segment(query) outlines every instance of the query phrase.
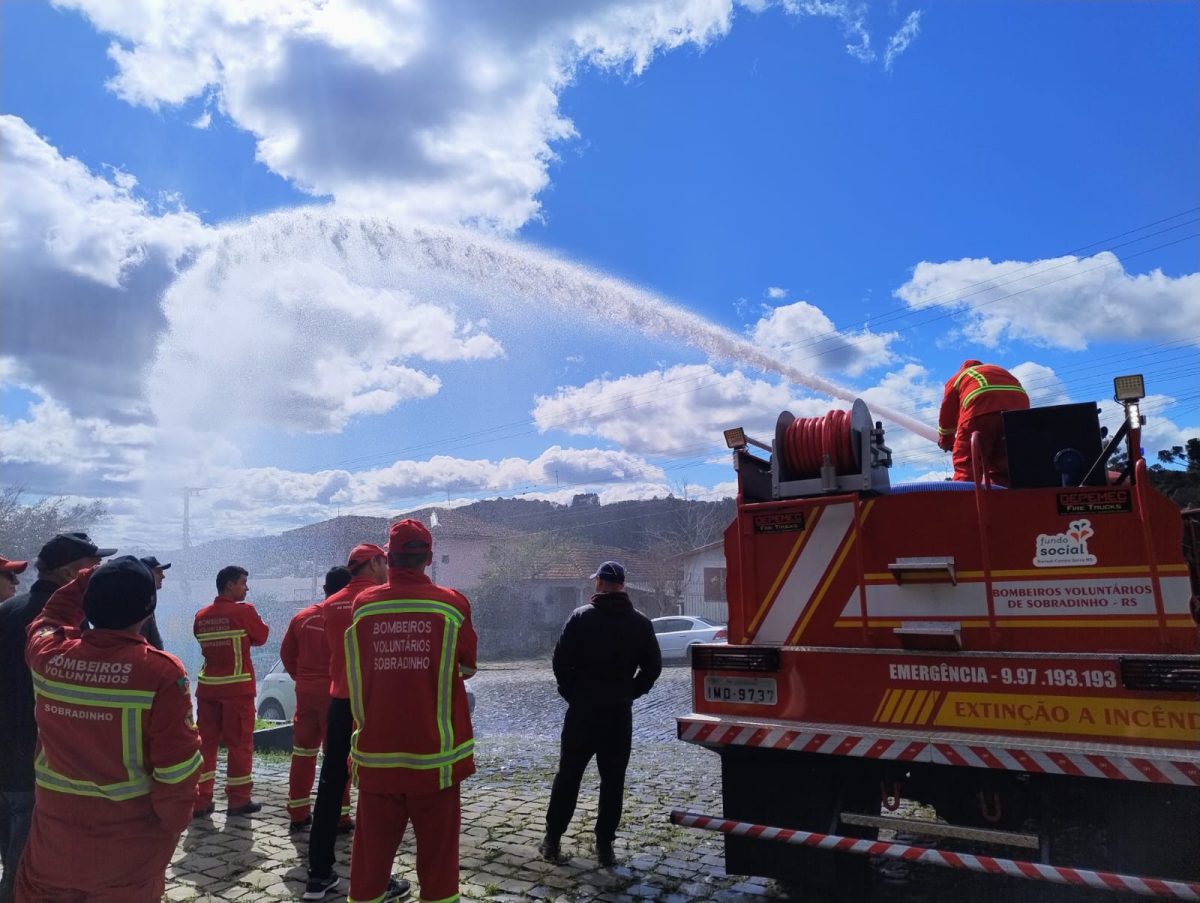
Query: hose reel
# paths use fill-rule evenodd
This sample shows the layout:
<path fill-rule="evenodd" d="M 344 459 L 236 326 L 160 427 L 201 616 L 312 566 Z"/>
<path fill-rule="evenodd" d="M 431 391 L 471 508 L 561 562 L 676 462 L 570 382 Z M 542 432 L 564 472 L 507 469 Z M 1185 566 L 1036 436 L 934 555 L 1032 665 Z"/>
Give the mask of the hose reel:
<path fill-rule="evenodd" d="M 857 398 L 850 410 L 832 410 L 819 417 L 798 418 L 785 410 L 777 420 L 772 459 L 773 494 L 775 499 L 842 491 L 868 490 L 887 491 L 889 484 L 887 469 L 891 464 L 891 452 L 884 444 L 882 423 L 873 423 L 867 404 Z"/>

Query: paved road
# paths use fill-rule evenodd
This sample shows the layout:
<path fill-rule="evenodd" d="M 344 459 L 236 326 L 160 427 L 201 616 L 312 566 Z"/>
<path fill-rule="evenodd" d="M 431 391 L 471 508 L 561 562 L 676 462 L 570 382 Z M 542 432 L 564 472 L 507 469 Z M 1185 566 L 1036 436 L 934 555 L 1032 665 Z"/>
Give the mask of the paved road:
<path fill-rule="evenodd" d="M 635 715 L 636 744 L 628 778 L 625 815 L 616 846 L 620 865 L 602 870 L 595 860 L 589 833 L 595 816 L 596 784 L 594 766 L 585 779 L 578 812 L 562 845 L 571 858 L 557 867 L 539 859 L 536 850 L 557 758 L 557 739 L 563 708 L 544 662 L 489 667 L 475 678 L 478 774 L 463 785 L 462 889 L 464 900 L 502 902 L 522 900 L 685 903 L 691 899 L 729 903 L 787 898 L 787 894 L 768 881 L 727 876 L 723 869 L 722 841 L 716 834 L 677 828 L 668 823 L 667 814 L 674 805 L 712 814 L 720 812 L 718 755 L 674 739 L 674 717 L 690 708 L 690 670 L 680 667 L 668 668 L 650 696 L 638 702 Z M 265 903 L 298 898 L 303 889 L 307 835 L 288 835 L 284 808 L 287 786 L 287 759 L 258 757 L 255 766 L 255 794 L 266 806 L 255 820 L 216 818 L 193 826 L 183 837 L 169 876 L 168 901 Z M 1097 900 L 1023 882 L 1004 881 L 883 861 L 873 868 L 874 882 L 865 899 L 877 903 L 992 903 Z M 397 872 L 415 879 L 411 837 L 402 846 Z M 349 839 L 340 840 L 339 867 L 345 875 L 349 859 Z"/>

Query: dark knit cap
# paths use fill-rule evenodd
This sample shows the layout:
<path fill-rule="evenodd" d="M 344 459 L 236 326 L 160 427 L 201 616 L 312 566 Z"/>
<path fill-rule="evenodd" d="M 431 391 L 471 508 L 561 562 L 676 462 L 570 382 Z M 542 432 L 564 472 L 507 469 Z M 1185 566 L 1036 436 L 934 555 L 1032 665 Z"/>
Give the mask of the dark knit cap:
<path fill-rule="evenodd" d="M 149 569 L 135 556 L 120 556 L 105 563 L 92 572 L 83 600 L 84 613 L 95 628 L 123 629 L 150 615 L 156 607 L 155 581 Z"/>

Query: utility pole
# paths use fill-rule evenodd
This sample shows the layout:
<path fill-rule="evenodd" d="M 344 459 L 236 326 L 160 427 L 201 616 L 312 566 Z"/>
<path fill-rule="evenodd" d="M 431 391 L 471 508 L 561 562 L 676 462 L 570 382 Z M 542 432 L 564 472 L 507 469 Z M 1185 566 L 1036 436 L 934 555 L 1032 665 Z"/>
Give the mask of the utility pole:
<path fill-rule="evenodd" d="M 184 487 L 181 491 L 183 495 L 183 510 L 182 543 L 184 550 L 189 549 L 191 545 L 190 540 L 190 498 L 193 496 L 198 496 L 204 491 L 202 488 Z"/>

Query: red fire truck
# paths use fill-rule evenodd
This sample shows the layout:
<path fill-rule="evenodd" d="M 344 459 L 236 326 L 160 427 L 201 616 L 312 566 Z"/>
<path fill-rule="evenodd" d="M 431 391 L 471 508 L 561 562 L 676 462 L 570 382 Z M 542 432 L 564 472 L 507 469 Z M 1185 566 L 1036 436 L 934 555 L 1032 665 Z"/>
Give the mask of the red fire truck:
<path fill-rule="evenodd" d="M 728 431 L 738 478 L 737 516 L 725 533 L 729 614 L 728 644 L 698 647 L 693 657 L 693 713 L 677 719 L 679 739 L 713 749 L 721 756 L 723 813 L 672 812 L 675 823 L 725 832 L 726 870 L 856 895 L 869 877 L 869 855 L 1110 890 L 1200 900 L 1200 575 L 1185 555 L 1180 508 L 1152 488 L 1140 449 L 1142 378 L 1121 376 L 1115 383 L 1125 414 L 1123 425 L 1105 442 L 1095 404 L 1065 405 L 1004 414 L 1011 486 L 989 485 L 975 445 L 977 481 L 890 485 L 890 453 L 865 404 L 809 420 L 782 413 L 771 445 Z"/>

